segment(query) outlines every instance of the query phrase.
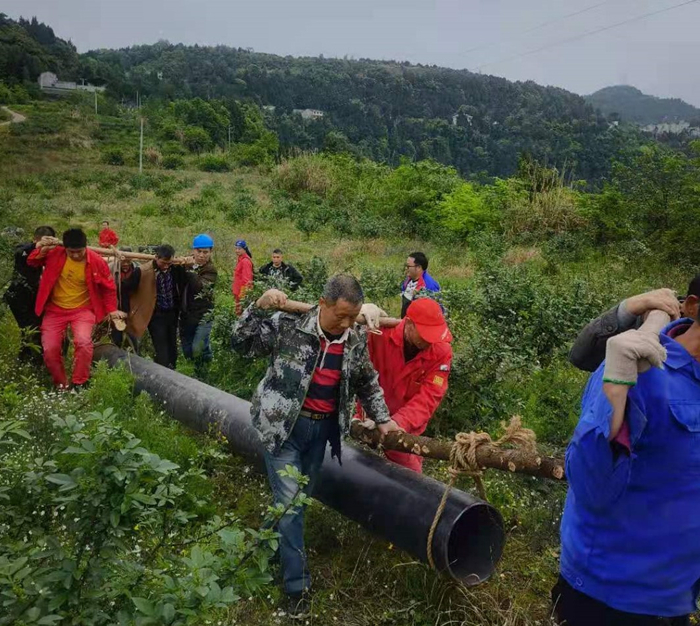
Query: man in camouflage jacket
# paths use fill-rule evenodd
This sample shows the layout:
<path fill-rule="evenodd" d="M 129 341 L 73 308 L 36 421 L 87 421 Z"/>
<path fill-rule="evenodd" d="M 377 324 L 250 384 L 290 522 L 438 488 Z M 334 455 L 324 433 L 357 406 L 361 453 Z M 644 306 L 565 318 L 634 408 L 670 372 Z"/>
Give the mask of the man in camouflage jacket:
<path fill-rule="evenodd" d="M 326 442 L 330 441 L 332 454 L 340 459 L 340 434 L 346 432 L 354 409 L 354 399 L 356 394 L 367 415 L 375 421 L 383 434 L 399 428 L 391 418 L 375 371 L 369 359 L 365 332 L 355 325 L 356 318 L 363 312 L 363 293 L 357 281 L 349 275 L 338 275 L 328 281 L 318 307 L 304 314 L 281 312 L 287 299 L 283 292 L 273 289 L 269 290 L 243 313 L 234 330 L 231 343 L 233 349 L 245 356 L 270 356 L 270 364 L 254 395 L 251 409 L 253 421 L 266 448 L 265 460 L 275 503 L 288 506 L 299 492 L 294 478 L 277 474 L 288 465 L 294 466 L 310 479 L 304 491 L 311 492 L 324 457 Z M 303 509 L 297 508 L 279 520 L 280 553 L 285 592 L 289 597 L 288 613 L 298 616 L 306 612 L 310 582 L 303 541 Z"/>

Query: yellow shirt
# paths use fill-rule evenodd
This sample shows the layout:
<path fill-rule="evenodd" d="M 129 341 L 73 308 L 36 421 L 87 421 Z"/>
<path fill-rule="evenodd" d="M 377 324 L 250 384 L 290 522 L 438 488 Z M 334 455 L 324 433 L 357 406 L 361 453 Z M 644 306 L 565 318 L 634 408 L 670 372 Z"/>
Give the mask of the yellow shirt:
<path fill-rule="evenodd" d="M 64 309 L 75 309 L 89 304 L 89 294 L 85 277 L 86 267 L 86 261 L 75 262 L 66 256 L 66 261 L 59 277 L 53 288 L 51 299 L 54 304 Z"/>

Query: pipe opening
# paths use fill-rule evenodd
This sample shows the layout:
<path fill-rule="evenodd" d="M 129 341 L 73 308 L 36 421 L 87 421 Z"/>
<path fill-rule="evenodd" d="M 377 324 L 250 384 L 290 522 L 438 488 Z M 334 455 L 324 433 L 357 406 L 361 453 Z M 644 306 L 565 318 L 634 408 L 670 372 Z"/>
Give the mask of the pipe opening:
<path fill-rule="evenodd" d="M 447 547 L 447 557 L 448 569 L 451 576 L 469 586 L 480 584 L 490 577 L 502 554 L 505 538 L 502 518 L 498 512 L 486 503 L 478 503 L 463 511 L 452 526 Z"/>

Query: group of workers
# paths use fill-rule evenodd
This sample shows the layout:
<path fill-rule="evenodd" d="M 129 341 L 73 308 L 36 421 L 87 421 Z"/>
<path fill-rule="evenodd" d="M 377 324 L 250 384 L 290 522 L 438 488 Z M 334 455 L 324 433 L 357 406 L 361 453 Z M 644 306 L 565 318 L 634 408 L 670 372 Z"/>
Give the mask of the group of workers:
<path fill-rule="evenodd" d="M 668 288 L 629 298 L 589 324 L 577 339 L 569 357 L 575 366 L 594 372 L 583 395 L 581 417 L 566 453 L 566 474 L 570 485 L 561 526 L 561 572 L 552 595 L 557 622 L 571 626 L 612 625 L 688 625 L 700 590 L 700 275 L 692 281 L 682 304 Z M 355 418 L 385 434 L 398 430 L 421 435 L 447 390 L 452 358 L 451 334 L 436 295 L 441 287 L 427 272 L 428 260 L 420 251 L 408 255 L 402 289 L 402 320 L 391 329 L 382 323 L 385 312 L 365 300 L 361 285 L 353 276 L 341 273 L 329 279 L 316 306 L 306 313 L 287 312 L 287 293 L 271 288 L 242 311 L 242 301 L 254 279 L 252 257 L 245 241 L 235 242 L 238 261 L 232 287 L 240 317 L 231 336 L 231 348 L 247 357 L 270 357 L 269 366 L 252 399 L 252 418 L 265 449 L 265 462 L 275 503 L 288 507 L 299 491 L 296 481 L 282 469 L 291 464 L 309 478 L 305 490 L 312 491 L 328 446 L 340 462 L 340 441 Z M 66 326 L 72 327 L 75 345 L 74 385 L 87 382 L 92 352 L 91 330 L 97 319 L 127 320 L 125 335 L 135 340 L 148 327 L 159 363 L 173 368 L 177 357 L 177 329 L 185 357 L 210 359 L 209 336 L 217 271 L 212 262 L 213 240 L 207 235 L 195 236 L 191 258 L 177 259 L 171 246 L 158 246 L 154 260 L 137 267 L 123 259 L 116 280 L 102 256 L 86 248 L 86 235 L 76 228 L 65 232 L 60 246 L 52 229 L 45 227 L 36 230 L 34 242 L 16 248 L 16 276 L 6 296 L 20 327 L 40 326 L 45 363 L 57 385 L 68 385 L 60 353 Z M 302 617 L 309 611 L 311 581 L 304 545 L 304 507 L 295 507 L 279 521 L 281 569 L 289 616 Z M 285 280 L 292 291 L 304 280 L 277 249 L 261 274 Z M 389 459 L 421 472 L 420 456 L 387 452 Z M 663 310 L 672 321 L 658 332 L 644 316 Z"/>

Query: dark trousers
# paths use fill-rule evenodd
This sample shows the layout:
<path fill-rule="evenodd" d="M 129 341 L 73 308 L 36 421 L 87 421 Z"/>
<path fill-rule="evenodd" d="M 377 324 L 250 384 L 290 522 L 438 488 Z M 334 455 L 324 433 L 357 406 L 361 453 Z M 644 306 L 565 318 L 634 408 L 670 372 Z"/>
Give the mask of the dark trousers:
<path fill-rule="evenodd" d="M 690 624 L 688 615 L 675 617 L 663 617 L 629 613 L 617 610 L 575 589 L 564 579 L 560 576 L 558 582 L 552 590 L 552 600 L 554 607 L 554 613 L 559 624 L 569 626 L 686 626 Z"/>
<path fill-rule="evenodd" d="M 169 311 L 155 311 L 148 326 L 155 352 L 155 362 L 171 369 L 175 369 L 177 361 L 177 337 L 179 313 L 176 309 Z"/>
<path fill-rule="evenodd" d="M 32 358 L 41 359 L 42 350 L 39 329 L 41 325 L 41 318 L 37 316 L 34 310 L 36 298 L 36 293 L 26 289 L 14 289 L 10 287 L 6 293 L 4 298 L 22 333 L 22 347 L 19 355 L 19 359 Z"/>
<path fill-rule="evenodd" d="M 312 492 L 324 458 L 327 442 L 331 436 L 337 429 L 337 420 L 313 420 L 307 417 L 299 416 L 289 436 L 276 455 L 265 451 L 265 461 L 274 502 L 286 508 L 297 495 L 299 487 L 294 478 L 281 476 L 277 473 L 289 464 L 310 478 L 304 490 L 308 494 Z M 304 544 L 304 508 L 292 508 L 279 520 L 277 529 L 280 534 L 279 548 L 284 590 L 286 594 L 295 595 L 311 588 L 311 581 Z"/>
<path fill-rule="evenodd" d="M 139 355 L 140 341 L 138 337 L 129 334 L 125 331 L 121 331 L 114 328 L 110 331 L 110 336 L 115 346 L 125 349 L 132 348 L 135 354 Z"/>

